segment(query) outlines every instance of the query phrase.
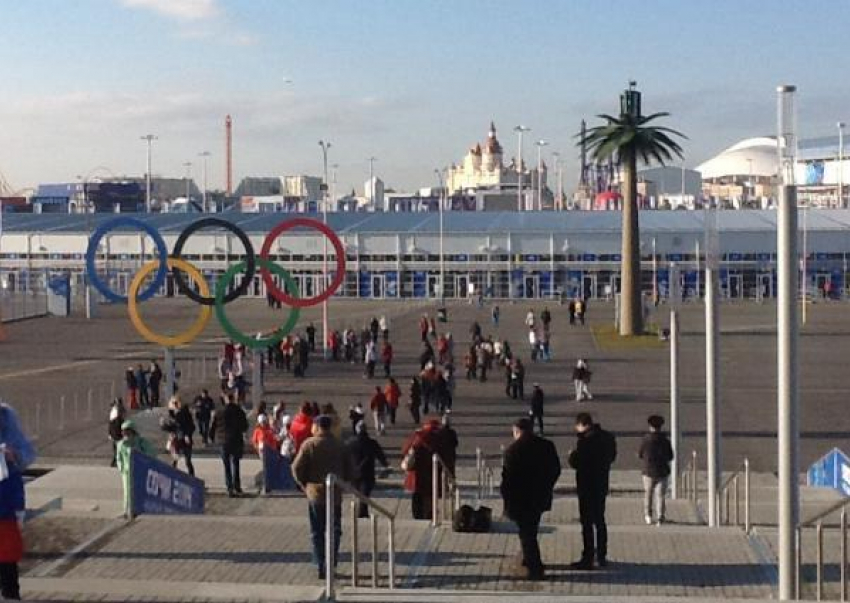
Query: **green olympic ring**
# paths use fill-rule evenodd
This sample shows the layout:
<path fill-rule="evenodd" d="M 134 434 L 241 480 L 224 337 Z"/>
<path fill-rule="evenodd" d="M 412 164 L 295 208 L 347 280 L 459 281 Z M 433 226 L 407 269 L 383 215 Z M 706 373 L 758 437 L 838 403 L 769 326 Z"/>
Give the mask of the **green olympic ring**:
<path fill-rule="evenodd" d="M 231 339 L 252 349 L 259 349 L 278 344 L 289 334 L 296 324 L 300 316 L 300 308 L 291 306 L 288 320 L 269 337 L 265 338 L 259 338 L 251 337 L 235 328 L 226 315 L 224 304 L 228 286 L 237 273 L 245 273 L 247 268 L 245 260 L 231 266 L 216 282 L 215 295 L 215 310 L 216 316 L 223 329 Z M 283 280 L 286 290 L 297 298 L 299 294 L 297 284 L 288 272 L 277 264 L 265 259 L 257 257 L 257 264 L 277 275 Z"/>

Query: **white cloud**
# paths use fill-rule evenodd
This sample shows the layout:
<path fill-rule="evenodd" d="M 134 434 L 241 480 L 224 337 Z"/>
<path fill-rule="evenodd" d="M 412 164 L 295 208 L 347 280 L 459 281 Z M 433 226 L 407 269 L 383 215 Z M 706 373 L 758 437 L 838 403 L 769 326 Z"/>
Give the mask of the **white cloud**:
<path fill-rule="evenodd" d="M 216 0 L 120 0 L 121 4 L 129 8 L 149 10 L 164 16 L 185 21 L 199 21 L 213 18 L 219 15 L 221 11 Z"/>

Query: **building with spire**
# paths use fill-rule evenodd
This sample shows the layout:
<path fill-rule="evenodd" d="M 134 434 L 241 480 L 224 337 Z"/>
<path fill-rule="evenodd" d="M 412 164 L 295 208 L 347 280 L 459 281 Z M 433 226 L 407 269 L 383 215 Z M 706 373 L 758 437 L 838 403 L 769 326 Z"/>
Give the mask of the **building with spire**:
<path fill-rule="evenodd" d="M 487 189 L 505 192 L 509 189 L 516 191 L 518 178 L 515 157 L 505 166 L 503 148 L 498 139 L 495 124 L 491 121 L 489 132 L 486 140 L 471 147 L 459 165 L 452 164 L 447 181 L 448 190 L 453 194 L 460 192 L 470 194 L 482 189 Z M 524 160 L 521 171 L 523 187 L 529 190 L 537 186 L 537 168 L 528 169 Z M 547 170 L 545 163 L 542 172 L 542 183 L 545 191 Z M 534 151 L 528 149 L 529 154 Z"/>

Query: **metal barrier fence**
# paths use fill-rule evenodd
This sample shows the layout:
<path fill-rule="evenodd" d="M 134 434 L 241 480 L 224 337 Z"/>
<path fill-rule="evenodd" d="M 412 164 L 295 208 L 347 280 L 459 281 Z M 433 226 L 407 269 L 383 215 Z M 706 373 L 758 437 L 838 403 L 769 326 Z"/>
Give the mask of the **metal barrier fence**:
<path fill-rule="evenodd" d="M 837 529 L 839 536 L 839 562 L 840 568 L 839 572 L 840 588 L 839 601 L 846 602 L 850 596 L 850 568 L 848 568 L 848 528 L 847 507 L 850 503 L 850 497 L 845 497 L 827 509 L 804 521 L 800 522 L 796 529 L 796 547 L 795 599 L 800 600 L 802 595 L 803 583 L 802 569 L 803 565 L 803 537 L 805 528 L 814 528 L 816 537 L 815 586 L 815 595 L 817 601 L 825 600 L 824 522 L 827 517 L 840 511 L 840 517 Z"/>
<path fill-rule="evenodd" d="M 334 517 L 336 505 L 336 488 L 354 497 L 351 508 L 352 518 L 351 550 L 352 566 L 352 586 L 358 586 L 359 555 L 358 502 L 366 504 L 370 510 L 372 586 L 376 588 L 379 584 L 378 567 L 378 539 L 377 514 L 383 515 L 388 520 L 388 589 L 395 589 L 395 515 L 370 498 L 366 497 L 355 488 L 332 473 L 325 479 L 326 491 L 325 509 L 326 513 L 325 540 L 325 601 L 334 601 L 336 596 L 335 553 L 334 540 L 335 536 Z"/>
<path fill-rule="evenodd" d="M 0 288 L 0 321 L 7 322 L 48 315 L 48 310 L 47 293 L 41 288 L 28 291 L 4 291 Z"/>
<path fill-rule="evenodd" d="M 128 404 L 125 379 L 121 378 L 95 382 L 78 387 L 64 388 L 60 391 L 40 397 L 28 397 L 26 402 L 0 398 L 14 408 L 26 433 L 36 441 L 56 437 L 99 423 L 106 425 L 110 408 L 114 399 L 120 396 Z M 179 391 L 185 392 L 191 388 L 205 387 L 218 379 L 216 358 L 204 355 L 177 359 Z M 167 404 L 168 384 L 164 382 L 160 388 L 160 406 Z M 191 403 L 191 399 L 183 399 L 184 403 Z M 190 392 L 192 397 L 199 392 Z"/>

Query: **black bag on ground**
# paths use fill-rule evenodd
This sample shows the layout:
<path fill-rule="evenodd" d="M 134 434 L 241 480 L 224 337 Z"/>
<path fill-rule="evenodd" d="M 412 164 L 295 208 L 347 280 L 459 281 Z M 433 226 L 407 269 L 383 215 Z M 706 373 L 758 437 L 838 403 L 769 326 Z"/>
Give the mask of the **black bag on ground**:
<path fill-rule="evenodd" d="M 480 507 L 476 509 L 469 505 L 462 505 L 454 514 L 452 523 L 453 531 L 463 533 L 484 533 L 489 532 L 492 522 L 492 510 L 488 507 Z"/>

